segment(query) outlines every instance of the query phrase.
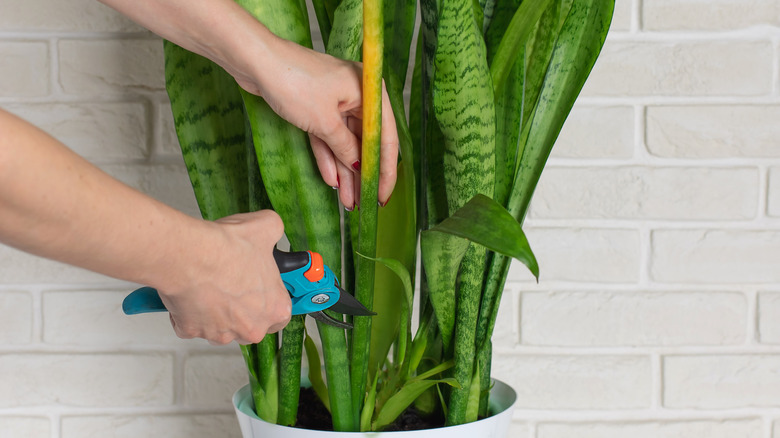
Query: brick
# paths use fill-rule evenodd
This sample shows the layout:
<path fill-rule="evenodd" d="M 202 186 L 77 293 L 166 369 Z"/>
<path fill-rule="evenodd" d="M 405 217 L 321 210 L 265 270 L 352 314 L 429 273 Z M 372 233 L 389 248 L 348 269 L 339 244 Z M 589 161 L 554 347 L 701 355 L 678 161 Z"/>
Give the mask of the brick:
<path fill-rule="evenodd" d="M 78 103 L 13 105 L 6 108 L 8 110 L 31 122 L 65 144 L 77 153 L 91 161 L 96 162 L 145 159 L 148 155 L 146 111 L 142 103 Z"/>
<path fill-rule="evenodd" d="M 518 316 L 519 302 L 519 294 L 515 293 L 508 289 L 505 289 L 502 295 L 491 340 L 495 349 L 504 348 L 510 349 L 518 346 L 519 336 Z"/>
<path fill-rule="evenodd" d="M 618 106 L 612 107 L 584 106 L 575 106 L 563 127 L 552 153 L 552 157 L 565 158 L 603 158 L 622 159 L 629 158 L 633 155 L 634 133 L 634 113 L 631 107 Z"/>
<path fill-rule="evenodd" d="M 601 409 L 622 410 L 649 407 L 651 402 L 651 366 L 649 357 L 636 356 L 566 355 L 503 355 L 493 361 L 493 376 L 505 382 L 514 388 L 518 395 L 517 409 Z"/>
<path fill-rule="evenodd" d="M 195 354 L 186 358 L 184 373 L 185 401 L 188 405 L 199 406 L 207 406 L 217 408 L 230 408 L 233 394 L 240 388 L 249 383 L 248 376 L 248 371 L 240 351 L 236 348 L 233 354 Z"/>
<path fill-rule="evenodd" d="M 610 32 L 623 31 L 627 31 L 631 29 L 632 13 L 633 15 L 632 9 L 634 0 L 615 0 L 615 7 L 612 20 L 610 27 Z"/>
<path fill-rule="evenodd" d="M 122 301 L 129 289 L 114 291 L 72 291 L 60 290 L 43 292 L 42 307 L 44 324 L 43 331 L 43 342 L 60 345 L 115 347 L 121 345 L 153 345 L 180 346 L 192 341 L 185 341 L 178 338 L 171 327 L 168 315 L 159 313 L 126 317 L 121 310 Z"/>
<path fill-rule="evenodd" d="M 532 438 L 532 436 L 528 425 L 524 423 L 514 421 L 510 423 L 508 433 L 507 431 L 506 437 L 519 438 Z"/>
<path fill-rule="evenodd" d="M 568 438 L 572 437 L 585 438 L 667 438 L 690 437 L 725 438 L 739 437 L 748 438 L 763 438 L 763 421 L 758 418 L 738 419 L 666 420 L 644 421 L 638 422 L 618 420 L 611 422 L 576 423 L 560 424 L 541 424 L 537 426 L 537 438 Z"/>
<path fill-rule="evenodd" d="M 757 407 L 780 407 L 780 376 L 777 372 L 780 367 L 780 355 L 741 354 L 735 355 L 670 356 L 663 359 L 663 403 L 665 407 L 674 408 L 717 409 Z"/>
<path fill-rule="evenodd" d="M 164 89 L 164 74 L 162 44 L 159 39 L 124 39 L 120 40 L 61 40 L 58 45 L 60 65 L 60 82 L 64 91 L 70 94 L 101 95 L 106 93 L 125 94 L 129 91 L 156 91 Z"/>
<path fill-rule="evenodd" d="M 144 30 L 119 13 L 109 7 L 90 0 L 77 0 L 66 2 L 53 2 L 49 0 L 26 0 L 22 2 L 14 2 L 3 8 L 3 13 L 0 17 L 0 28 L 6 31 L 77 31 L 136 32 Z"/>
<path fill-rule="evenodd" d="M 697 345 L 732 345 L 744 343 L 746 339 L 747 313 L 747 301 L 741 293 L 716 292 L 527 292 L 522 294 L 521 334 L 523 344 L 551 346 L 672 346 Z"/>
<path fill-rule="evenodd" d="M 31 255 L 0 244 L 0 276 L 5 284 L 36 283 L 56 283 L 60 284 L 71 283 L 82 283 L 103 282 L 108 281 L 107 277 L 82 269 Z"/>
<path fill-rule="evenodd" d="M 768 179 L 769 179 L 768 188 L 768 199 L 767 214 L 776 217 L 780 217 L 780 167 L 769 168 Z"/>
<path fill-rule="evenodd" d="M 768 230 L 658 230 L 653 232 L 651 241 L 652 251 L 650 265 L 651 275 L 654 280 L 660 282 L 679 282 L 709 284 L 772 283 L 780 282 L 780 271 L 776 262 L 780 259 L 780 232 Z"/>
<path fill-rule="evenodd" d="M 775 0 L 710 0 L 706 1 L 698 0 L 644 0 L 642 13 L 644 29 L 656 31 L 681 30 L 729 30 L 761 25 L 776 25 L 780 23 L 780 6 Z"/>
<path fill-rule="evenodd" d="M 169 438 L 210 438 L 214 437 L 235 438 L 240 438 L 241 434 L 234 414 L 197 413 L 188 415 L 127 415 L 105 416 L 65 416 L 62 420 L 62 427 L 61 438 L 103 437 L 108 438 L 164 437 Z"/>
<path fill-rule="evenodd" d="M 102 166 L 103 170 L 124 183 L 153 197 L 166 204 L 195 217 L 200 217 L 199 211 L 192 187 L 183 162 L 179 164 L 129 165 L 116 165 Z"/>
<path fill-rule="evenodd" d="M 173 357 L 168 354 L 135 354 L 0 354 L 0 407 L 42 406 L 54 403 L 67 406 L 99 406 L 103 407 L 132 406 L 160 406 L 171 405 L 173 401 Z"/>
<path fill-rule="evenodd" d="M 608 39 L 582 92 L 584 96 L 723 96 L 757 96 L 770 94 L 772 87 L 772 65 L 774 52 L 770 41 L 720 41 L 716 42 L 688 41 L 669 42 L 649 41 L 631 41 Z"/>
<path fill-rule="evenodd" d="M 0 97 L 28 97 L 45 96 L 49 94 L 50 69 L 48 56 L 48 44 L 43 42 L 6 42 L 0 41 L 0 65 Z"/>
<path fill-rule="evenodd" d="M 634 230 L 581 228 L 543 228 L 529 227 L 525 230 L 540 267 L 540 281 L 568 281 L 610 283 L 633 282 L 638 280 L 640 261 L 640 241 L 638 233 Z M 521 263 L 513 260 L 508 277 L 508 281 L 532 281 L 533 277 L 529 270 Z"/>
<path fill-rule="evenodd" d="M 730 158 L 737 157 L 760 158 L 773 158 L 780 157 L 780 150 L 777 146 L 777 139 L 780 135 L 780 129 L 776 122 L 780 116 L 780 106 L 772 105 L 711 105 L 709 106 L 668 106 L 648 107 L 647 112 L 647 147 L 652 154 L 667 158 Z"/>
<path fill-rule="evenodd" d="M 780 292 L 767 292 L 763 291 L 758 293 L 758 330 L 759 342 L 767 344 L 780 344 Z"/>
<path fill-rule="evenodd" d="M 21 344 L 30 343 L 32 339 L 33 311 L 32 297 L 27 292 L 9 291 L 0 291 L 0 344 Z"/>
<path fill-rule="evenodd" d="M 559 219 L 578 218 L 706 220 L 741 220 L 755 218 L 758 209 L 759 175 L 755 168 L 653 167 L 562 167 L 551 166 L 545 170 L 535 195 L 530 217 Z"/>
<path fill-rule="evenodd" d="M 0 438 L 14 438 L 18 437 L 31 438 L 51 438 L 51 428 L 49 419 L 40 417 L 27 417 L 17 416 L 15 417 L 0 417 Z"/>

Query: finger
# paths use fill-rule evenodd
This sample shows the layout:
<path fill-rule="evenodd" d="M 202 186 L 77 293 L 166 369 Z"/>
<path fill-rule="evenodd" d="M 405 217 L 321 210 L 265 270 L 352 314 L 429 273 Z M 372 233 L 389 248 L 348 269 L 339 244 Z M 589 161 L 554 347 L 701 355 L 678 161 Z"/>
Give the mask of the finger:
<path fill-rule="evenodd" d="M 339 163 L 337 167 L 340 185 L 339 192 L 339 198 L 341 202 L 348 211 L 352 211 L 355 207 L 354 186 L 355 182 L 354 182 L 358 175 L 346 168 L 343 164 Z"/>
<path fill-rule="evenodd" d="M 312 151 L 313 153 L 322 177 L 325 183 L 335 188 L 339 188 L 339 183 L 336 162 L 335 158 L 331 150 L 324 141 L 312 134 L 309 134 Z"/>
<path fill-rule="evenodd" d="M 383 100 L 381 137 L 380 152 L 380 170 L 378 186 L 378 198 L 380 205 L 384 206 L 389 200 L 396 182 L 397 176 L 398 153 L 399 143 L 397 128 L 394 115 L 390 103 L 389 98 L 383 84 Z"/>
<path fill-rule="evenodd" d="M 336 159 L 350 169 L 357 171 L 359 168 L 359 151 L 360 145 L 357 137 L 348 127 L 340 117 L 332 120 L 328 124 L 321 132 L 314 132 L 314 134 L 322 140 L 329 147 Z"/>

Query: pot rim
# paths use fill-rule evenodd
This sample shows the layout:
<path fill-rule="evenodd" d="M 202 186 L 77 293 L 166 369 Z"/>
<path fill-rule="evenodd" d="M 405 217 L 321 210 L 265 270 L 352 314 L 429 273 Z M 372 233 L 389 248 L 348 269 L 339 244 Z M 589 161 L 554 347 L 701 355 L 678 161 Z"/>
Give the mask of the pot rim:
<path fill-rule="evenodd" d="M 423 429 L 415 431 L 398 431 L 407 433 L 412 432 L 424 432 L 434 430 L 443 430 L 460 427 L 467 425 L 475 425 L 491 421 L 495 421 L 496 417 L 500 416 L 505 413 L 511 415 L 517 400 L 517 395 L 513 388 L 507 384 L 497 379 L 492 379 L 492 385 L 490 392 L 489 407 L 491 415 L 485 418 L 469 423 L 462 425 L 446 426 L 428 429 Z M 269 423 L 262 419 L 254 412 L 253 403 L 250 385 L 248 384 L 236 390 L 232 398 L 233 405 L 237 415 L 244 415 L 254 420 L 258 420 L 264 423 L 281 428 L 285 428 L 299 430 L 314 430 L 316 429 L 305 429 Z M 348 433 L 363 434 L 366 432 L 350 432 L 330 431 L 316 430 L 323 434 L 343 434 Z M 384 433 L 394 433 L 397 431 L 389 431 Z"/>

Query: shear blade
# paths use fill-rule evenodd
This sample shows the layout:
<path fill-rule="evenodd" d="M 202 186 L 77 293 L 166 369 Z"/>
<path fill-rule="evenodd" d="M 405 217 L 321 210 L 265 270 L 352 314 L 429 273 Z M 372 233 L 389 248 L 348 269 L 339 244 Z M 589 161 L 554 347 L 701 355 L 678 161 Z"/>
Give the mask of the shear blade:
<path fill-rule="evenodd" d="M 345 329 L 352 329 L 353 325 L 334 318 L 328 315 L 322 311 L 318 311 L 307 314 L 316 320 L 324 323 L 330 325 L 340 328 Z"/>
<path fill-rule="evenodd" d="M 350 294 L 340 287 L 336 286 L 340 292 L 340 299 L 328 309 L 343 314 L 362 316 L 373 316 L 377 314 L 371 311 Z"/>

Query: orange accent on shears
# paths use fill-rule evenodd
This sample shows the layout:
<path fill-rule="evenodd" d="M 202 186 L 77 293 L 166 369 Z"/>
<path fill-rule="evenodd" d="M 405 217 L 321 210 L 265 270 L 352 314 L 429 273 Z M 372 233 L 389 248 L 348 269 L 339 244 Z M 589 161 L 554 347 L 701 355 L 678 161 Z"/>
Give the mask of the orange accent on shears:
<path fill-rule="evenodd" d="M 311 282 L 315 283 L 319 281 L 324 277 L 325 273 L 324 269 L 324 265 L 322 257 L 319 253 L 308 251 L 310 255 L 311 261 L 311 265 L 309 269 L 303 275 Z"/>

